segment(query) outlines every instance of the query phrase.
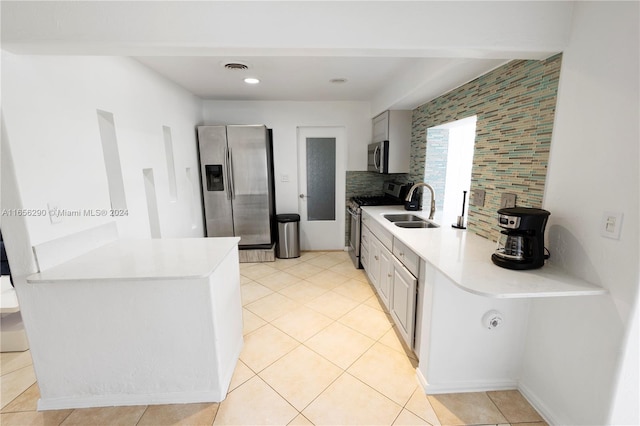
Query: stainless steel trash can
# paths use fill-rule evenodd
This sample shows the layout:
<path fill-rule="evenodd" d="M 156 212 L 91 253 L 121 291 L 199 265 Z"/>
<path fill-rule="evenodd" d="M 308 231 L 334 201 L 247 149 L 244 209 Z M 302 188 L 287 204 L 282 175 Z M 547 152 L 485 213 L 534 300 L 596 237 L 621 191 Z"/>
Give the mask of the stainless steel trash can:
<path fill-rule="evenodd" d="M 280 214 L 276 216 L 278 228 L 278 241 L 276 253 L 277 257 L 283 259 L 300 257 L 300 243 L 299 228 L 300 216 L 297 214 Z"/>

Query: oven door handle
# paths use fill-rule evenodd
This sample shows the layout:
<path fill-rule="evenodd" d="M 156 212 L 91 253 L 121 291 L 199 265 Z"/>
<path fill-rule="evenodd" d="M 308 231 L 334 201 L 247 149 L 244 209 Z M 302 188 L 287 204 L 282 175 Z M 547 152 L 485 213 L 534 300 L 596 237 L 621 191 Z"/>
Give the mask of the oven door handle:
<path fill-rule="evenodd" d="M 351 209 L 348 208 L 346 209 L 348 214 L 355 218 L 357 218 L 360 214 L 351 210 Z"/>

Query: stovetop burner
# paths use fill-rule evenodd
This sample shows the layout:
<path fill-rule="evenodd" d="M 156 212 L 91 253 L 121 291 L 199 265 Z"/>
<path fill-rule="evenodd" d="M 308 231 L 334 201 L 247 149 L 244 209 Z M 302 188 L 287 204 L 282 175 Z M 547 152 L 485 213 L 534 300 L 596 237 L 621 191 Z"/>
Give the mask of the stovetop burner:
<path fill-rule="evenodd" d="M 352 209 L 356 209 L 362 206 L 400 205 L 404 204 L 404 198 L 411 184 L 404 184 L 388 181 L 383 183 L 383 195 L 355 196 L 351 198 L 350 204 Z"/>
<path fill-rule="evenodd" d="M 388 196 L 381 195 L 377 196 L 355 196 L 351 199 L 360 206 L 370 206 L 393 205 L 400 205 L 404 203 L 401 199 Z"/>

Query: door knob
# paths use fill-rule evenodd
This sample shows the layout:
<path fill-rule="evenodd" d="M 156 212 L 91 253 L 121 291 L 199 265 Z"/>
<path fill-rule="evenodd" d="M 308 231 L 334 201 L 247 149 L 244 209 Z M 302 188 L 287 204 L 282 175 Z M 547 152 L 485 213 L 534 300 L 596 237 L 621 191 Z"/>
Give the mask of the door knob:
<path fill-rule="evenodd" d="M 300 193 L 299 198 L 303 199 L 305 198 L 305 194 L 301 194 Z M 306 197 L 307 198 L 309 198 L 308 194 Z"/>

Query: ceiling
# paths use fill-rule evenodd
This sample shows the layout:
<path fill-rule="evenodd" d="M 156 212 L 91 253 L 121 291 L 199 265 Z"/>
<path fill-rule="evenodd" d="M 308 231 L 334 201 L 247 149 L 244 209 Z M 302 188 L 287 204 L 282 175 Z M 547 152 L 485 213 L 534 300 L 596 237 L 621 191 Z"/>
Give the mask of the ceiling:
<path fill-rule="evenodd" d="M 134 57 L 138 61 L 151 68 L 202 98 L 211 99 L 242 100 L 284 100 L 307 101 L 355 100 L 360 101 L 370 100 L 376 90 L 396 74 L 424 59 L 410 58 L 350 57 L 315 57 L 311 56 L 283 57 L 159 57 Z M 223 65 L 230 62 L 247 64 L 248 70 L 226 69 Z M 244 83 L 244 77 L 255 77 L 261 80 L 259 85 L 251 85 Z M 331 79 L 346 79 L 346 82 L 332 83 Z"/>
<path fill-rule="evenodd" d="M 372 114 L 387 109 L 412 109 L 513 59 L 542 59 L 562 51 L 568 40 L 573 2 L 506 1 L 502 2 L 465 1 L 165 1 L 10 1 L 1 1 L 2 49 L 15 54 L 77 55 L 106 55 L 129 56 L 203 99 L 276 101 L 366 101 L 372 104 Z M 245 70 L 230 70 L 223 67 L 226 62 L 241 62 L 249 67 Z M 247 76 L 260 78 L 260 85 L 247 85 L 242 81 Z M 346 79 L 344 83 L 330 83 L 331 79 Z"/>
<path fill-rule="evenodd" d="M 301 101 L 371 101 L 382 88 L 411 69 L 438 68 L 446 63 L 463 61 L 446 60 L 430 58 L 366 57 L 320 57 L 308 56 L 286 57 L 184 57 L 166 56 L 143 57 L 137 56 L 136 60 L 203 99 L 228 100 L 252 100 L 263 101 L 278 100 Z M 505 60 L 474 60 L 474 67 L 461 68 L 461 75 L 441 76 L 437 84 L 433 84 L 416 99 L 411 98 L 396 102 L 395 109 L 413 108 L 426 100 L 437 96 L 502 64 Z M 223 66 L 229 62 L 248 65 L 246 70 L 228 69 Z M 244 82 L 244 77 L 254 77 L 260 80 L 260 84 L 252 85 Z M 340 82 L 331 82 L 337 78 Z"/>

